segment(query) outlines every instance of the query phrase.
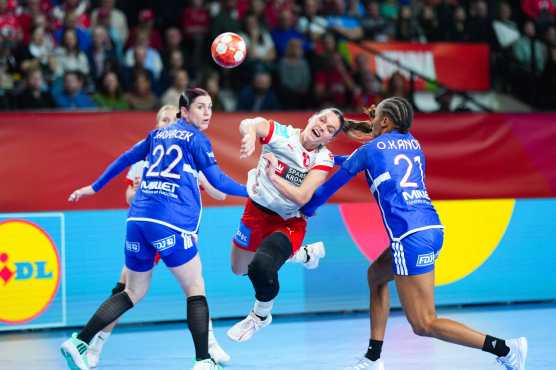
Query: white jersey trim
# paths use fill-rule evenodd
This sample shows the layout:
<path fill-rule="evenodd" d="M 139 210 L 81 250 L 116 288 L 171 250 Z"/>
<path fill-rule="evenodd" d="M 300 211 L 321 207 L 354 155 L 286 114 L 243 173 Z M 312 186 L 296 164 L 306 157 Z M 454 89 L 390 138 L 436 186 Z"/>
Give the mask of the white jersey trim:
<path fill-rule="evenodd" d="M 432 229 L 444 229 L 444 225 L 427 225 L 429 226 L 425 226 L 413 229 L 407 231 L 399 237 L 395 238 L 392 238 L 392 241 L 400 241 L 411 234 L 421 231 Z"/>
<path fill-rule="evenodd" d="M 387 171 L 376 177 L 373 181 L 371 188 L 370 188 L 373 194 L 377 189 L 378 187 L 379 186 L 384 182 L 391 179 L 391 177 L 390 172 Z"/>
<path fill-rule="evenodd" d="M 155 223 L 166 226 L 182 233 L 191 235 L 193 234 L 197 234 L 197 229 L 194 231 L 189 231 L 181 228 L 169 223 L 159 220 L 150 218 L 142 217 L 130 217 L 125 221 L 131 221 L 148 222 Z M 198 224 L 197 227 L 198 229 Z"/>

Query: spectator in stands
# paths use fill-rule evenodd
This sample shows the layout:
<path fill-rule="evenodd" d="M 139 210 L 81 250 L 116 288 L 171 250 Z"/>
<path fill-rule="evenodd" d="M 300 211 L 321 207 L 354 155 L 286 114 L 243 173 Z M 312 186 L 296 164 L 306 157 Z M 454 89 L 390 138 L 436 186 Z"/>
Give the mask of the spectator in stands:
<path fill-rule="evenodd" d="M 44 27 L 37 27 L 32 33 L 31 39 L 28 45 L 24 46 L 19 53 L 19 64 L 22 72 L 25 73 L 29 70 L 39 68 L 42 70 L 44 76 L 46 76 L 47 80 L 51 80 L 55 66 L 55 62 L 53 56 L 54 51 L 53 40 L 45 31 Z"/>
<path fill-rule="evenodd" d="M 165 69 L 170 68 L 171 64 L 171 57 L 174 52 L 179 52 L 182 56 L 181 60 L 185 62 L 185 53 L 182 34 L 179 28 L 173 26 L 168 28 L 167 28 L 164 34 L 164 47 L 160 54 L 164 68 Z M 162 73 L 164 73 L 164 69 Z"/>
<path fill-rule="evenodd" d="M 116 51 L 105 28 L 101 26 L 94 26 L 92 33 L 92 47 L 87 51 L 87 56 L 92 78 L 96 80 L 105 74 L 106 70 L 119 71 L 119 64 Z"/>
<path fill-rule="evenodd" d="M 399 71 L 395 71 L 390 77 L 387 84 L 386 94 L 385 98 L 394 97 L 394 96 L 406 98 L 415 108 L 414 99 L 414 95 L 413 82 L 405 78 L 403 74 Z"/>
<path fill-rule="evenodd" d="M 161 106 L 175 104 L 175 102 L 179 100 L 180 95 L 188 88 L 189 82 L 189 77 L 187 71 L 182 69 L 178 71 L 174 74 L 174 80 L 173 85 L 166 90 L 163 95 L 161 99 Z"/>
<path fill-rule="evenodd" d="M 380 14 L 387 19 L 394 21 L 398 18 L 399 8 L 399 6 L 398 1 L 394 0 L 385 0 L 381 3 L 380 8 Z"/>
<path fill-rule="evenodd" d="M 529 73 L 537 74 L 537 75 L 543 72 L 547 54 L 546 47 L 543 43 L 536 38 L 535 24 L 531 20 L 524 22 L 523 31 L 523 35 L 517 40 L 513 46 L 513 55 L 518 64 L 521 68 Z"/>
<path fill-rule="evenodd" d="M 264 70 L 260 70 L 255 73 L 252 84 L 243 88 L 239 96 L 238 101 L 237 110 L 257 112 L 260 111 L 272 111 L 280 109 L 280 104 L 272 88 L 272 79 L 270 74 Z"/>
<path fill-rule="evenodd" d="M 359 40 L 363 35 L 363 30 L 357 18 L 346 13 L 346 7 L 345 0 L 332 0 L 331 14 L 326 17 L 328 24 L 328 30 L 334 32 L 344 38 L 350 40 Z"/>
<path fill-rule="evenodd" d="M 62 77 L 68 71 L 77 71 L 86 77 L 89 73 L 90 69 L 86 55 L 81 50 L 78 43 L 76 31 L 73 29 L 69 28 L 64 31 L 62 42 L 60 46 L 54 50 L 55 64 L 56 64 L 54 76 L 55 78 Z"/>
<path fill-rule="evenodd" d="M 314 97 L 319 107 L 332 106 L 343 108 L 347 106 L 350 99 L 350 94 L 354 92 L 355 85 L 347 68 L 340 54 L 336 49 L 336 43 L 333 35 L 328 33 L 323 36 L 324 51 L 319 57 L 320 61 L 317 64 L 314 79 Z"/>
<path fill-rule="evenodd" d="M 117 47 L 121 47 L 122 51 L 129 34 L 127 18 L 125 13 L 115 7 L 115 0 L 101 0 L 100 6 L 92 11 L 91 20 L 93 26 L 101 25 L 107 28 L 109 34 Z"/>
<path fill-rule="evenodd" d="M 213 19 L 210 29 L 211 39 L 213 39 L 221 33 L 224 32 L 233 32 L 237 33 L 241 32 L 241 27 L 238 10 L 237 9 L 237 0 L 220 0 L 221 5 L 219 11 Z"/>
<path fill-rule="evenodd" d="M 57 107 L 64 109 L 96 108 L 96 105 L 92 99 L 83 91 L 84 77 L 81 73 L 74 71 L 68 71 L 64 73 L 63 84 L 63 89 L 54 93 L 54 99 Z"/>
<path fill-rule="evenodd" d="M 266 1 L 264 11 L 265 22 L 269 29 L 273 29 L 279 27 L 281 14 L 284 12 L 288 12 L 293 14 L 295 10 L 295 1 L 291 0 L 274 0 L 270 1 Z"/>
<path fill-rule="evenodd" d="M 394 34 L 394 25 L 393 21 L 384 17 L 380 13 L 380 7 L 378 1 L 372 0 L 365 3 L 365 15 L 359 18 L 363 33 L 363 39 L 380 42 L 385 42 L 393 38 Z"/>
<path fill-rule="evenodd" d="M 556 110 L 556 46 L 552 46 L 548 52 L 548 59 L 546 64 L 542 75 L 540 81 L 541 89 L 540 97 L 541 107 L 547 110 Z"/>
<path fill-rule="evenodd" d="M 231 111 L 235 105 L 235 100 L 226 99 L 225 95 L 221 93 L 220 86 L 220 78 L 218 72 L 211 70 L 206 73 L 205 74 L 202 85 L 212 98 L 213 107 L 213 111 Z"/>
<path fill-rule="evenodd" d="M 98 107 L 111 110 L 126 110 L 130 108 L 124 97 L 120 82 L 116 73 L 112 71 L 106 71 L 100 80 L 99 92 L 94 95 L 93 98 Z"/>
<path fill-rule="evenodd" d="M 488 13 L 488 7 L 486 1 L 482 0 L 478 0 L 472 4 L 471 9 L 470 17 L 468 21 L 468 26 L 471 42 L 484 43 L 491 45 L 495 45 L 495 39 L 490 17 Z"/>
<path fill-rule="evenodd" d="M 431 6 L 426 4 L 421 8 L 420 21 L 420 26 L 423 31 L 424 37 L 427 42 L 435 42 L 439 41 L 443 38 L 440 33 L 439 24 L 434 8 Z"/>
<path fill-rule="evenodd" d="M 139 44 L 153 49 L 160 50 L 162 47 L 162 38 L 160 32 L 154 27 L 155 15 L 152 9 L 142 9 L 138 16 L 139 23 L 132 31 L 129 37 L 127 45 L 130 47 Z M 145 38 L 139 42 L 138 37 Z"/>
<path fill-rule="evenodd" d="M 548 48 L 552 48 L 556 47 L 556 26 L 554 25 L 549 27 L 548 27 L 544 33 L 544 41 L 546 45 Z"/>
<path fill-rule="evenodd" d="M 380 101 L 383 94 L 383 81 L 371 70 L 369 57 L 366 53 L 361 53 L 356 55 L 354 62 L 353 73 L 352 72 L 353 80 L 357 86 L 355 90 L 352 106 L 353 109 L 359 111 L 363 107 L 368 107 L 374 104 L 378 104 Z"/>
<path fill-rule="evenodd" d="M 454 22 L 458 21 L 455 18 L 455 12 L 458 5 L 458 0 L 441 0 L 435 7 L 437 17 L 439 24 L 439 31 L 440 35 L 444 35 L 443 40 L 448 41 L 452 41 L 450 37 L 454 30 L 453 31 Z M 465 9 L 463 9 L 463 13 L 459 17 L 463 16 L 463 23 L 466 17 Z M 463 28 L 461 24 L 457 27 Z"/>
<path fill-rule="evenodd" d="M 59 4 L 54 7 L 51 12 L 51 15 L 55 23 L 55 27 L 59 27 L 66 22 L 67 15 L 71 13 L 75 18 L 75 26 L 85 29 L 88 29 L 91 25 L 89 17 L 87 13 L 89 2 L 88 0 L 62 0 Z"/>
<path fill-rule="evenodd" d="M 57 27 L 54 33 L 54 37 L 58 45 L 62 44 L 64 41 L 65 34 L 67 30 L 72 30 L 75 32 L 77 40 L 80 50 L 88 50 L 91 44 L 91 37 L 87 29 L 82 26 L 78 24 L 78 18 L 76 14 L 72 12 L 69 12 L 65 14 L 63 25 L 59 27 Z"/>
<path fill-rule="evenodd" d="M 33 30 L 38 26 L 34 21 L 35 17 L 40 15 L 46 19 L 45 14 L 49 14 L 51 9 L 51 5 L 49 1 L 39 0 L 27 0 L 25 5 L 21 10 L 20 8 L 20 13 L 17 17 L 18 22 L 23 32 L 23 42 L 26 46 L 30 41 L 32 34 Z M 45 25 L 41 25 L 44 27 Z"/>
<path fill-rule="evenodd" d="M 125 62 L 124 62 L 127 67 L 131 67 L 136 64 L 135 59 L 135 50 L 139 48 L 144 49 L 146 53 L 144 62 L 142 66 L 152 72 L 155 80 L 158 80 L 160 76 L 163 67 L 161 58 L 159 52 L 155 49 L 149 46 L 149 33 L 146 29 L 141 29 L 137 32 L 135 42 L 133 46 L 127 50 L 125 57 Z"/>
<path fill-rule="evenodd" d="M 288 10 L 284 10 L 280 15 L 279 20 L 279 27 L 272 29 L 271 34 L 278 57 L 281 58 L 284 54 L 289 40 L 296 38 L 302 40 L 304 44 L 304 50 L 308 52 L 310 45 L 302 34 L 297 31 L 294 27 L 294 23 L 293 16 L 292 12 Z"/>
<path fill-rule="evenodd" d="M 413 14 L 410 6 L 405 5 L 400 8 L 396 25 L 396 40 L 401 41 L 409 42 L 413 42 L 426 41 L 424 36 L 423 31 L 420 26 Z"/>
<path fill-rule="evenodd" d="M 521 7 L 524 13 L 531 19 L 535 22 L 541 34 L 545 28 L 553 24 L 556 16 L 556 7 L 552 0 L 521 0 Z"/>
<path fill-rule="evenodd" d="M 148 74 L 143 71 L 135 73 L 134 80 L 134 87 L 132 91 L 123 95 L 131 110 L 155 111 L 159 105 L 158 99 L 153 92 Z"/>
<path fill-rule="evenodd" d="M 447 41 L 456 42 L 467 42 L 471 40 L 469 32 L 467 20 L 467 16 L 466 12 L 464 8 L 459 6 L 454 9 L 454 17 L 453 22 L 448 27 L 447 37 Z"/>
<path fill-rule="evenodd" d="M 185 38 L 187 47 L 190 57 L 191 66 L 195 71 L 200 68 L 201 64 L 206 58 L 205 54 L 207 45 L 207 40 L 210 28 L 210 15 L 208 10 L 205 5 L 203 0 L 192 0 L 189 6 L 186 6 L 183 12 L 182 19 L 182 28 Z"/>
<path fill-rule="evenodd" d="M 302 41 L 298 39 L 291 39 L 288 44 L 285 55 L 278 63 L 278 73 L 280 84 L 280 98 L 285 109 L 302 109 L 307 107 L 307 101 L 311 80 L 311 71 L 308 63 L 304 58 Z"/>
<path fill-rule="evenodd" d="M 269 69 L 271 68 L 273 63 L 276 58 L 276 52 L 273 40 L 270 34 L 259 21 L 255 15 L 251 14 L 247 14 L 245 18 L 244 31 L 242 35 L 246 43 L 247 49 L 247 55 L 246 66 L 249 71 L 253 71 L 257 68 L 263 67 Z"/>
<path fill-rule="evenodd" d="M 160 86 L 160 91 L 164 91 L 170 87 L 173 83 L 175 74 L 180 70 L 186 69 L 184 61 L 184 57 L 182 52 L 178 50 L 174 50 L 171 54 L 169 58 L 169 65 L 166 66 L 162 72 L 159 84 Z"/>
<path fill-rule="evenodd" d="M 297 25 L 296 27 L 297 31 L 304 35 L 305 38 L 313 43 L 320 39 L 322 35 L 326 32 L 328 24 L 327 20 L 323 17 L 319 15 L 320 6 L 320 2 L 316 0 L 304 0 L 303 14 L 298 19 Z"/>
<path fill-rule="evenodd" d="M 42 109 L 51 109 L 55 107 L 55 104 L 52 96 L 48 90 L 48 86 L 44 80 L 41 69 L 37 68 L 32 68 L 27 70 L 27 72 L 24 89 L 18 94 L 16 100 L 18 109 L 31 109 L 35 110 Z"/>

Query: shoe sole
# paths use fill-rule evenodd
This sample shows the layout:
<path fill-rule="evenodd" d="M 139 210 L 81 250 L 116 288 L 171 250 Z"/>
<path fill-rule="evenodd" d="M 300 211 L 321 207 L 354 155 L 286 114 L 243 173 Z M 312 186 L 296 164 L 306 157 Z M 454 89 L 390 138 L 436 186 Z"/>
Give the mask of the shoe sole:
<path fill-rule="evenodd" d="M 60 348 L 61 353 L 65 359 L 69 368 L 72 370 L 81 370 L 75 363 L 70 353 L 63 348 Z"/>
<path fill-rule="evenodd" d="M 520 340 L 520 344 L 522 344 L 523 348 L 522 356 L 523 362 L 520 370 L 525 370 L 525 365 L 527 356 L 528 348 L 528 343 L 526 338 L 521 338 Z"/>

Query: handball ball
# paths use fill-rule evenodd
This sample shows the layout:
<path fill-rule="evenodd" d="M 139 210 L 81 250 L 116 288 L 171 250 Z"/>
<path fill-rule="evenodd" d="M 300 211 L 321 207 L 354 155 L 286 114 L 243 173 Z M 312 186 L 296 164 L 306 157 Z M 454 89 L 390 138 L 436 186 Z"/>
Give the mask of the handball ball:
<path fill-rule="evenodd" d="M 239 66 L 244 60 L 247 54 L 245 41 L 237 33 L 227 32 L 219 35 L 215 38 L 211 46 L 211 52 L 213 60 L 219 65 L 224 68 L 233 68 Z"/>

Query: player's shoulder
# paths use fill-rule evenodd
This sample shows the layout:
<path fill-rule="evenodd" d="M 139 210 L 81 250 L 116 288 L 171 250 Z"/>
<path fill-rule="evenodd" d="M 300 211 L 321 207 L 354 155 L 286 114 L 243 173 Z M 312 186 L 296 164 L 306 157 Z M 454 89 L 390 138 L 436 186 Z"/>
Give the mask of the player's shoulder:
<path fill-rule="evenodd" d="M 274 120 L 269 120 L 269 124 L 273 125 L 274 135 L 277 137 L 279 137 L 287 139 L 294 137 L 297 135 L 299 135 L 301 130 L 296 128 L 291 125 L 279 122 L 280 121 Z"/>

